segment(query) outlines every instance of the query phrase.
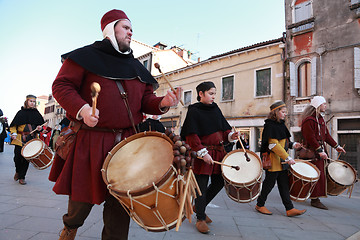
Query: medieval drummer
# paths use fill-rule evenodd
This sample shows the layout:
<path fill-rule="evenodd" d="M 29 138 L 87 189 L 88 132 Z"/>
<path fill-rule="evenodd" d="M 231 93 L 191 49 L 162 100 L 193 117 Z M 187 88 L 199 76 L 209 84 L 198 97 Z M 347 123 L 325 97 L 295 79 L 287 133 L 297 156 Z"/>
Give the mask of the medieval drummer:
<path fill-rule="evenodd" d="M 18 111 L 10 125 L 10 129 L 12 141 L 11 144 L 15 145 L 14 152 L 14 159 L 16 171 L 14 177 L 15 181 L 19 180 L 20 185 L 26 185 L 25 177 L 28 169 L 29 163 L 21 154 L 22 146 L 29 141 L 37 137 L 39 132 L 43 131 L 42 125 L 44 124 L 44 120 L 41 114 L 36 108 L 36 96 L 32 95 L 27 95 L 23 107 Z"/>
<path fill-rule="evenodd" d="M 320 170 L 320 177 L 310 197 L 311 199 L 311 206 L 318 208 L 327 210 L 328 209 L 324 204 L 320 202 L 319 197 L 327 197 L 326 183 L 326 179 L 325 162 L 329 157 L 329 156 L 325 147 L 325 142 L 335 149 L 339 152 L 346 152 L 343 148 L 337 144 L 335 140 L 330 135 L 325 123 L 324 117 L 325 115 L 325 111 L 327 107 L 325 98 L 321 96 L 315 96 L 311 101 L 310 105 L 305 109 L 302 118 L 302 123 L 301 130 L 304 142 L 304 146 L 308 148 L 313 151 L 315 156 L 316 160 L 311 162 Z"/>

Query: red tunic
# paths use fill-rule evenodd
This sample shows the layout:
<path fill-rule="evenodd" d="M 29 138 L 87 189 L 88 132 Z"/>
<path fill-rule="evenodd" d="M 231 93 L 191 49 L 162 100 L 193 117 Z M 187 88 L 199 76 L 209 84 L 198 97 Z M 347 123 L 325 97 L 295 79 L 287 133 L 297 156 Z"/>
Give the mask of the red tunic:
<path fill-rule="evenodd" d="M 325 148 L 319 143 L 324 142 L 328 143 L 331 147 L 335 147 L 337 144 L 334 140 L 329 133 L 324 120 L 320 115 L 318 119 L 319 120 L 319 124 L 316 119 L 315 115 L 308 117 L 304 119 L 302 123 L 301 130 L 304 141 L 304 145 L 315 152 L 320 147 Z M 327 197 L 327 183 L 325 167 L 325 161 L 320 159 L 318 154 L 316 154 L 317 160 L 311 162 L 317 166 L 320 171 L 320 177 L 310 197 L 310 198 Z M 319 132 L 319 127 L 320 125 L 320 135 Z M 326 151 L 326 149 L 323 150 Z"/>
<path fill-rule="evenodd" d="M 54 192 L 58 194 L 62 194 L 71 195 L 72 200 L 97 204 L 101 204 L 108 193 L 106 186 L 102 178 L 101 171 L 102 166 L 108 152 L 114 147 L 115 133 L 99 131 L 80 130 L 77 135 L 73 151 L 65 162 L 56 156 L 50 174 L 49 179 L 56 182 L 53 188 Z M 79 65 L 68 59 L 63 64 L 60 71 L 53 84 L 53 95 L 59 103 L 67 112 L 67 117 L 72 120 L 76 119 L 76 115 L 81 107 L 87 103 L 91 106 L 91 94 L 90 87 L 93 82 L 99 83 L 101 88 L 97 102 L 97 109 L 99 109 L 99 121 L 96 127 L 100 128 L 119 129 L 123 129 L 122 139 L 133 134 L 132 124 L 128 117 L 128 113 L 115 81 L 94 74 L 86 70 Z M 128 94 L 128 99 L 135 124 L 141 123 L 143 116 L 143 112 L 155 115 L 163 114 L 158 107 L 163 97 L 155 97 L 152 85 L 143 83 L 136 79 L 122 81 L 122 85 Z"/>
<path fill-rule="evenodd" d="M 186 136 L 186 141 L 190 146 L 192 150 L 197 151 L 207 147 L 209 154 L 213 159 L 215 161 L 221 162 L 224 157 L 226 153 L 221 143 L 222 142 L 228 141 L 228 135 L 230 132 L 230 130 L 224 131 L 226 132 L 221 131 L 205 136 L 200 137 L 195 134 L 193 134 Z M 220 165 L 216 164 L 211 165 L 206 163 L 200 159 L 194 159 L 194 168 L 193 170 L 195 174 L 203 174 L 208 175 L 217 174 L 221 174 L 221 169 Z M 216 146 L 214 150 L 213 147 L 208 147 L 211 146 Z"/>

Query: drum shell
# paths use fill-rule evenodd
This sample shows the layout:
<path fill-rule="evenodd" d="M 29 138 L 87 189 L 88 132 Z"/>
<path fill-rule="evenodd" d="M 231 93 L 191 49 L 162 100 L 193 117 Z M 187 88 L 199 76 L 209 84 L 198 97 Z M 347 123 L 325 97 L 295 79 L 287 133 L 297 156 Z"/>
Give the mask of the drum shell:
<path fill-rule="evenodd" d="M 172 148 L 173 142 L 164 134 L 156 132 L 143 132 L 134 135 L 122 141 L 113 148 L 106 158 L 103 166 L 102 173 L 103 178 L 111 194 L 126 208 L 129 215 L 135 222 L 148 231 L 158 232 L 168 230 L 176 226 L 179 211 L 177 175 L 175 168 L 172 167 L 173 152 Z M 143 138 L 143 141 L 147 142 L 146 137 L 164 138 L 170 145 L 169 150 L 172 156 L 171 159 L 167 159 L 170 163 L 166 172 L 158 179 L 150 184 L 146 187 L 132 191 L 125 191 L 112 186 L 110 183 L 111 179 L 108 179 L 109 164 L 113 159 L 115 153 L 123 148 L 128 144 L 133 144 L 133 141 Z M 144 161 L 151 161 L 152 158 L 148 159 L 141 159 Z"/>
<path fill-rule="evenodd" d="M 353 175 L 354 180 L 351 185 L 350 183 L 349 185 L 342 184 L 338 182 L 333 178 L 330 169 L 329 171 L 329 166 L 331 163 L 326 166 L 326 170 L 327 186 L 327 194 L 333 196 L 337 196 L 341 194 L 348 188 L 353 185 L 356 181 L 357 171 L 348 163 L 344 161 L 340 160 L 336 160 L 336 162 L 340 163 L 352 170 L 351 171 Z"/>
<path fill-rule="evenodd" d="M 309 177 L 302 175 L 294 170 L 290 164 L 289 173 L 289 188 L 290 196 L 291 200 L 298 202 L 303 202 L 307 200 L 310 196 L 316 184 L 320 177 L 320 172 L 318 168 L 313 164 L 309 162 L 304 162 L 298 159 L 295 159 L 296 162 L 298 162 L 306 164 L 314 168 L 317 173 L 317 177 L 311 178 L 313 177 Z"/>
<path fill-rule="evenodd" d="M 38 139 L 32 139 L 24 145 L 21 151 L 21 155 L 28 161 L 33 164 L 34 167 L 40 170 L 46 169 L 47 168 L 52 164 L 54 158 L 54 154 L 52 151 L 42 140 Z M 35 152 L 31 155 L 25 155 L 24 152 L 28 150 L 26 149 L 32 146 L 31 145 L 36 143 L 40 143 L 41 146 L 39 150 Z"/>
<path fill-rule="evenodd" d="M 233 180 L 228 176 L 224 173 L 224 168 L 229 168 L 225 166 L 221 166 L 222 170 L 222 174 L 224 179 L 224 184 L 225 190 L 229 198 L 239 203 L 247 203 L 252 201 L 256 199 L 259 195 L 261 190 L 262 184 L 261 180 L 263 171 L 262 172 L 262 167 L 261 160 L 258 155 L 253 152 L 249 150 L 245 150 L 249 156 L 251 160 L 256 161 L 256 165 L 252 167 L 258 166 L 258 172 L 256 177 L 249 181 L 245 182 L 237 182 Z M 228 157 L 233 154 L 237 154 L 245 152 L 241 149 L 237 149 L 230 152 L 225 156 L 222 162 L 227 164 L 232 165 L 226 162 Z M 243 153 L 239 156 L 243 156 L 245 162 L 245 157 Z"/>

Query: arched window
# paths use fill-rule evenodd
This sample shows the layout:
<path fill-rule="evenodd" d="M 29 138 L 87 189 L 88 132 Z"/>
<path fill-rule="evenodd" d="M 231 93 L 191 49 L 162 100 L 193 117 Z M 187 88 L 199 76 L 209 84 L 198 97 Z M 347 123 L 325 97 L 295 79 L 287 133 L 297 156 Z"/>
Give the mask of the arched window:
<path fill-rule="evenodd" d="M 311 63 L 308 61 L 301 63 L 298 67 L 297 71 L 297 75 L 298 97 L 310 96 L 311 94 Z"/>
<path fill-rule="evenodd" d="M 318 58 L 314 57 L 312 59 L 308 58 L 302 59 L 297 62 L 298 63 L 289 62 L 290 78 L 290 95 L 296 97 L 308 97 L 316 94 L 316 83 L 317 75 L 316 71 L 317 67 L 316 64 Z"/>

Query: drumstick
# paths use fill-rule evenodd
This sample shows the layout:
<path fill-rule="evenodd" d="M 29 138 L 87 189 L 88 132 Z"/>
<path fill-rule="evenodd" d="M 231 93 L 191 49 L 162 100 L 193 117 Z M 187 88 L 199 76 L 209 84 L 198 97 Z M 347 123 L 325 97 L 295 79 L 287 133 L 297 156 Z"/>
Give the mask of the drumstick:
<path fill-rule="evenodd" d="M 32 131 L 28 134 L 30 135 L 36 131 L 36 129 Z M 40 125 L 42 127 L 48 124 L 47 123 L 46 121 L 44 124 Z"/>
<path fill-rule="evenodd" d="M 295 161 L 300 162 L 310 162 L 314 160 L 308 159 L 310 160 L 305 160 L 301 159 L 301 160 L 298 159 Z M 281 164 L 288 164 L 288 162 L 281 162 Z"/>
<path fill-rule="evenodd" d="M 250 162 L 250 158 L 249 158 L 245 149 L 241 140 L 239 136 L 237 136 L 238 140 L 240 143 L 244 152 L 246 159 L 247 162 Z M 233 129 L 236 133 L 236 130 L 234 126 L 233 125 Z"/>
<path fill-rule="evenodd" d="M 185 187 L 183 193 L 183 195 L 180 200 L 179 212 L 178 215 L 176 227 L 176 231 L 178 231 L 182 221 L 182 215 L 184 208 L 186 198 L 186 194 L 187 195 L 190 182 L 191 173 L 189 173 L 193 170 L 191 168 L 188 172 L 188 175 L 186 181 Z"/>
<path fill-rule="evenodd" d="M 232 166 L 221 162 L 213 161 L 213 163 L 214 163 L 225 166 L 236 169 L 237 171 L 241 169 L 240 168 L 239 166 Z M 204 158 L 198 157 L 199 159 L 203 159 Z"/>
<path fill-rule="evenodd" d="M 342 152 L 340 152 L 337 158 L 338 161 L 339 159 L 339 158 Z M 345 143 L 342 148 L 344 149 L 345 145 Z"/>
<path fill-rule="evenodd" d="M 101 91 L 101 87 L 100 86 L 97 82 L 93 82 L 91 85 L 91 89 L 92 103 L 92 116 L 95 116 L 95 113 L 97 102 L 98 93 Z"/>
<path fill-rule="evenodd" d="M 156 69 L 157 68 L 167 82 L 171 89 L 174 93 L 175 95 L 176 93 L 176 91 L 173 87 L 170 82 L 161 70 L 160 68 L 160 64 L 159 63 L 155 63 L 154 65 Z M 184 104 L 182 100 L 180 98 L 180 102 L 184 107 Z"/>
<path fill-rule="evenodd" d="M 240 167 L 238 166 L 232 166 L 221 162 L 213 161 L 214 163 L 225 166 L 236 169 L 238 172 L 240 169 Z"/>

